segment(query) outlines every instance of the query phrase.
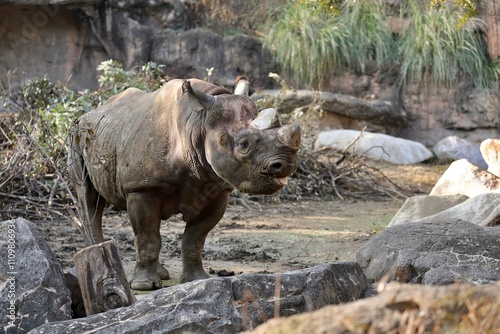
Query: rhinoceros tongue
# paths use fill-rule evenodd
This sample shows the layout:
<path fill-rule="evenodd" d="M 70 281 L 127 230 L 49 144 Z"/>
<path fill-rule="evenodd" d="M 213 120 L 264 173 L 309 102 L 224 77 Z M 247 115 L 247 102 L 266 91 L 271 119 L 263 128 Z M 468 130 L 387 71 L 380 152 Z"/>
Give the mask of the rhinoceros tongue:
<path fill-rule="evenodd" d="M 262 130 L 274 128 L 280 126 L 279 120 L 277 116 L 277 112 L 276 109 L 272 108 L 261 110 L 258 115 L 254 120 L 251 121 L 250 125 L 255 128 Z"/>
<path fill-rule="evenodd" d="M 278 182 L 283 186 L 287 185 L 288 181 L 288 177 L 283 177 L 281 178 L 277 178 Z"/>

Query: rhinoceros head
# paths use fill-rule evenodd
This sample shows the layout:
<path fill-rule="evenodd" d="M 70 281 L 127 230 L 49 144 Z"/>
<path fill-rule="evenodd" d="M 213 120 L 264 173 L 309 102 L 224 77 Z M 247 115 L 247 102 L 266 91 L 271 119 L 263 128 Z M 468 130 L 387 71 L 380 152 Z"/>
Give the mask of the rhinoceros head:
<path fill-rule="evenodd" d="M 301 129 L 297 123 L 281 126 L 275 109 L 265 109 L 259 113 L 255 105 L 248 97 L 248 82 L 246 78 L 240 78 L 236 85 L 235 94 L 210 95 L 193 88 L 187 80 L 183 82 L 183 92 L 188 93 L 200 103 L 205 116 L 205 153 L 207 161 L 218 176 L 238 189 L 243 192 L 261 194 L 272 194 L 287 184 L 287 178 L 296 170 L 297 160 L 297 152 L 300 146 Z"/>

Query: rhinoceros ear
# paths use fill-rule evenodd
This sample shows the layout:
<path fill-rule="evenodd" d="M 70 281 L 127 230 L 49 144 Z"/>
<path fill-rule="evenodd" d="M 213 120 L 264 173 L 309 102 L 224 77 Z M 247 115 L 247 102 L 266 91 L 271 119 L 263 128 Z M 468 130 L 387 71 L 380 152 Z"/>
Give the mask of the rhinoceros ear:
<path fill-rule="evenodd" d="M 279 127 L 280 125 L 276 109 L 272 108 L 268 108 L 261 111 L 260 111 L 258 115 L 255 119 L 250 122 L 250 125 L 255 128 L 260 130 L 264 130 Z"/>
<path fill-rule="evenodd" d="M 190 81 L 186 80 L 184 80 L 182 84 L 182 92 L 188 94 L 196 99 L 201 105 L 204 110 L 210 110 L 218 107 L 220 103 L 219 102 L 215 96 L 208 94 L 192 88 Z"/>
<path fill-rule="evenodd" d="M 245 76 L 237 76 L 234 83 L 235 84 L 234 95 L 242 95 L 247 96 L 249 95 L 249 91 L 250 85 L 248 78 Z"/>

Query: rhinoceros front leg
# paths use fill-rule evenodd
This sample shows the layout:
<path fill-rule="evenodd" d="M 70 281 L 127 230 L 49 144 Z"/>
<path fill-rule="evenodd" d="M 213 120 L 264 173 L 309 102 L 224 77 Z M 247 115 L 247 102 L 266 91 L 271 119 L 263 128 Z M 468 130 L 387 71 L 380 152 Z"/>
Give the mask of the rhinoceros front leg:
<path fill-rule="evenodd" d="M 160 224 L 161 224 L 160 211 L 160 200 L 149 194 L 143 193 L 132 193 L 127 196 L 127 210 L 129 217 L 135 236 L 136 258 L 136 264 L 133 273 L 129 278 L 129 282 L 132 289 L 141 290 L 151 290 L 163 287 L 159 271 L 164 275 L 166 270 L 159 263 L 159 255 L 161 247 Z"/>
<path fill-rule="evenodd" d="M 199 279 L 209 278 L 209 275 L 203 270 L 202 259 L 202 253 L 206 237 L 211 230 L 215 227 L 225 213 L 229 197 L 229 192 L 223 192 L 214 198 L 201 210 L 194 215 L 188 211 L 184 215 L 186 222 L 186 227 L 182 239 L 181 253 L 183 266 L 183 270 L 181 276 L 181 282 L 187 282 Z M 192 208 L 191 211 L 196 211 L 196 208 Z"/>

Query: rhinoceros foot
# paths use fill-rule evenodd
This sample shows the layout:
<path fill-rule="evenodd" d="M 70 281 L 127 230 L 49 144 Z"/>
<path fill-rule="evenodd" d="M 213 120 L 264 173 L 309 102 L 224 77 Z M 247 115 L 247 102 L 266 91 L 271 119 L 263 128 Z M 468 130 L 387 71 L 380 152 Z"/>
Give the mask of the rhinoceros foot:
<path fill-rule="evenodd" d="M 162 281 L 158 273 L 150 273 L 146 271 L 135 268 L 134 272 L 129 278 L 129 283 L 131 288 L 135 290 L 151 290 L 158 289 L 162 288 Z"/>
<path fill-rule="evenodd" d="M 170 279 L 170 276 L 168 270 L 160 263 L 158 263 L 157 267 L 157 271 L 159 276 L 161 280 L 166 280 Z"/>
<path fill-rule="evenodd" d="M 183 273 L 181 275 L 181 280 L 180 278 L 181 283 L 184 283 L 201 279 L 205 279 L 210 277 L 203 269 L 199 270 L 189 270 L 183 269 Z M 186 268 L 185 265 L 184 268 Z"/>

